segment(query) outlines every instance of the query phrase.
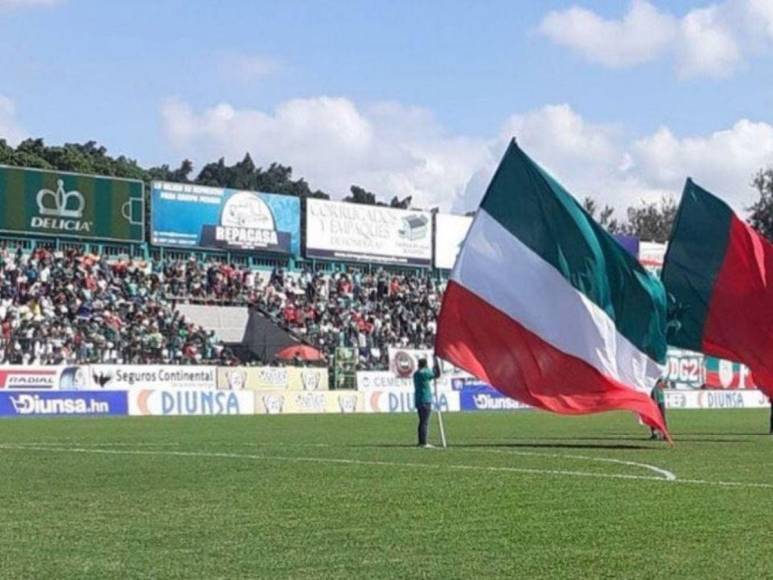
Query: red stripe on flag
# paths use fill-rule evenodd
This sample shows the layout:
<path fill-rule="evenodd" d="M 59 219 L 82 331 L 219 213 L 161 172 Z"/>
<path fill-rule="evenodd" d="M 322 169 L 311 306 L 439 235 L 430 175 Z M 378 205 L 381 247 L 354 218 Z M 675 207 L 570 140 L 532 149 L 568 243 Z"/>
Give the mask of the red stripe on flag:
<path fill-rule="evenodd" d="M 437 355 L 487 382 L 508 396 L 539 408 L 561 414 L 583 414 L 617 410 L 628 410 L 638 414 L 649 424 L 667 433 L 660 411 L 651 398 L 603 374 L 584 361 L 560 351 L 512 319 L 457 283 L 450 281 L 444 297 L 436 343 Z M 573 332 L 568 320 L 566 332 Z"/>
<path fill-rule="evenodd" d="M 704 352 L 724 359 L 741 361 L 751 369 L 758 387 L 769 396 L 773 396 L 773 246 L 744 222 L 733 216 L 731 220 L 727 247 L 722 265 L 715 281 L 703 333 L 702 348 Z"/>

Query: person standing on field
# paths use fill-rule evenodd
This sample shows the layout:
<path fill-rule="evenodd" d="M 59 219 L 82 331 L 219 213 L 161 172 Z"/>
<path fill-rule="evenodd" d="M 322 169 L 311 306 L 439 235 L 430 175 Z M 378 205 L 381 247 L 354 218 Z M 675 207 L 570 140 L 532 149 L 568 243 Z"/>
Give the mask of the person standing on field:
<path fill-rule="evenodd" d="M 663 418 L 663 424 L 667 426 L 666 417 L 666 412 L 665 395 L 664 391 L 665 383 L 664 379 L 659 379 L 652 390 L 651 397 L 656 403 L 660 411 Z M 658 439 L 661 434 L 655 429 L 651 427 L 651 439 Z"/>
<path fill-rule="evenodd" d="M 433 370 L 429 369 L 425 358 L 418 360 L 418 370 L 413 374 L 413 379 L 415 391 L 414 396 L 414 402 L 419 416 L 418 433 L 418 446 L 425 448 L 429 448 L 433 447 L 428 443 L 428 437 L 429 421 L 431 414 L 433 396 L 432 394 L 431 381 L 440 377 L 440 369 L 436 359 Z"/>

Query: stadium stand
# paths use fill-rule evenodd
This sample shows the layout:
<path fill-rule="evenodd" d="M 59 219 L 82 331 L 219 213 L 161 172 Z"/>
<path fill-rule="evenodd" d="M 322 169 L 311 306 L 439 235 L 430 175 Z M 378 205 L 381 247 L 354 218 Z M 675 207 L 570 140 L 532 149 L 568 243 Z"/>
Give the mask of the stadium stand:
<path fill-rule="evenodd" d="M 386 346 L 431 347 L 444 283 L 431 275 L 349 269 L 345 272 L 297 271 L 275 268 L 271 272 L 252 269 L 244 265 L 192 259 L 136 259 L 112 256 L 96 256 L 74 248 L 57 252 L 40 246 L 29 253 L 18 249 L 0 249 L 0 364 L 127 363 L 231 364 L 237 361 L 225 343 L 234 341 L 244 327 L 247 306 L 257 307 L 280 326 L 331 356 L 337 346 L 357 348 L 362 368 L 385 368 L 388 362 Z"/>

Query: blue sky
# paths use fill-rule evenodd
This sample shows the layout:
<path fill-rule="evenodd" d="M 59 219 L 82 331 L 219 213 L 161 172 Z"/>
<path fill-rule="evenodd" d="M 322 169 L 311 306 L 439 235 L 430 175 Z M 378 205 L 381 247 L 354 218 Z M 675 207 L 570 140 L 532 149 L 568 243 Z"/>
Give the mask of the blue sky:
<path fill-rule="evenodd" d="M 199 163 L 222 156 L 233 161 L 249 149 L 258 163 L 285 162 L 315 185 L 341 197 L 354 182 L 387 196 L 412 194 L 423 204 L 458 210 L 474 207 L 508 138 L 514 135 L 535 159 L 545 165 L 578 196 L 590 194 L 619 207 L 664 193 L 677 193 L 688 174 L 741 207 L 751 199 L 750 174 L 773 158 L 773 0 L 729 0 L 722 2 L 494 2 L 331 2 L 180 1 L 0 0 L 0 136 L 15 142 L 25 136 L 43 136 L 49 144 L 93 139 L 146 164 L 175 163 L 187 156 Z"/>

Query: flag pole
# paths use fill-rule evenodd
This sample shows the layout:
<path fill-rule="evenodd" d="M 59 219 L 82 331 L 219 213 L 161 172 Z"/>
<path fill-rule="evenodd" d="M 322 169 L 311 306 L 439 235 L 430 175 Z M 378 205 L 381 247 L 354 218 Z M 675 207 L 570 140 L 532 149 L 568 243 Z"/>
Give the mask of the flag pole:
<path fill-rule="evenodd" d="M 447 449 L 447 443 L 444 426 L 440 402 L 438 395 L 438 391 L 437 378 L 433 379 L 434 385 L 434 389 L 435 401 L 437 401 L 437 414 L 441 438 L 442 448 Z M 439 368 L 438 364 L 438 360 L 436 356 L 434 357 L 435 367 Z"/>

